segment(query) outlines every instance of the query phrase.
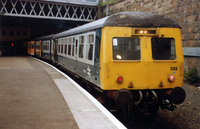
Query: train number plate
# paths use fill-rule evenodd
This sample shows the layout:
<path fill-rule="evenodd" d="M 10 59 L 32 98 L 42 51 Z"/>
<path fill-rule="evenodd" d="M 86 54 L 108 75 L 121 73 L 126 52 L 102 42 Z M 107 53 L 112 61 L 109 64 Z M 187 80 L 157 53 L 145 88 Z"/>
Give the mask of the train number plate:
<path fill-rule="evenodd" d="M 178 69 L 178 67 L 171 67 L 171 71 L 177 71 Z"/>

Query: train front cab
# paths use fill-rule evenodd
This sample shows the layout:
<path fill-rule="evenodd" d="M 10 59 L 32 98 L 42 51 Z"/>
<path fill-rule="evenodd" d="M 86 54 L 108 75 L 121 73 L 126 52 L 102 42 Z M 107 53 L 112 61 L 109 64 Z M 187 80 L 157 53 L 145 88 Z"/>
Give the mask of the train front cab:
<path fill-rule="evenodd" d="M 174 104 L 179 104 L 183 102 L 185 98 L 185 91 L 181 88 L 183 83 L 184 62 L 183 57 L 181 37 L 180 28 L 142 28 L 120 27 L 104 27 L 102 30 L 101 55 L 100 56 L 100 76 L 101 80 L 100 83 L 102 89 L 107 90 L 111 97 L 115 98 L 116 102 L 120 105 L 126 105 L 133 102 L 138 105 L 144 101 L 147 96 L 151 94 L 152 98 L 157 100 L 160 106 L 163 106 L 163 108 L 174 108 L 167 106 Z M 171 103 L 167 103 L 168 100 Z"/>

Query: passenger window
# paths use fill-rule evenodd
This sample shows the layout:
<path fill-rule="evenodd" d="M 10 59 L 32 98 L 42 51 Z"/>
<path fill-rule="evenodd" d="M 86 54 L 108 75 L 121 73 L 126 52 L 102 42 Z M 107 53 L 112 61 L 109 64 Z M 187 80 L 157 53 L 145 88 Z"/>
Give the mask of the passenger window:
<path fill-rule="evenodd" d="M 28 49 L 31 49 L 31 45 L 32 44 L 28 43 Z"/>
<path fill-rule="evenodd" d="M 68 51 L 68 55 L 71 55 L 71 48 L 72 38 L 69 38 L 69 40 Z"/>
<path fill-rule="evenodd" d="M 84 46 L 84 36 L 80 36 L 79 39 L 79 58 L 83 58 L 83 54 Z"/>
<path fill-rule="evenodd" d="M 77 55 L 77 50 L 78 44 L 78 40 L 75 40 L 76 44 L 75 42 L 75 55 Z"/>
<path fill-rule="evenodd" d="M 68 44 L 67 39 L 66 37 L 65 39 L 65 55 L 67 55 L 67 50 L 68 48 L 67 47 L 67 42 Z"/>
<path fill-rule="evenodd" d="M 140 48 L 140 39 L 138 38 L 120 37 L 118 38 L 113 38 L 113 59 L 116 60 L 139 60 L 141 59 Z"/>
<path fill-rule="evenodd" d="M 60 53 L 60 45 L 59 43 L 58 49 L 58 53 Z"/>
<path fill-rule="evenodd" d="M 49 43 L 51 42 L 47 41 L 43 41 L 43 50 L 45 51 L 49 51 Z"/>
<path fill-rule="evenodd" d="M 64 53 L 66 56 L 67 52 L 67 45 L 65 45 L 65 49 Z"/>
<path fill-rule="evenodd" d="M 38 41 L 36 41 L 36 49 L 40 49 L 40 42 Z"/>
<path fill-rule="evenodd" d="M 101 37 L 99 35 L 95 37 L 98 39 L 96 39 L 97 43 L 96 42 L 97 46 L 97 54 L 96 52 L 97 56 L 96 54 L 96 59 L 100 59 L 100 55 L 101 41 Z"/>
<path fill-rule="evenodd" d="M 72 56 L 74 56 L 74 50 L 75 42 L 75 38 L 73 38 L 72 51 Z"/>
<path fill-rule="evenodd" d="M 45 50 L 45 44 L 43 44 L 43 50 Z"/>
<path fill-rule="evenodd" d="M 63 43 L 61 46 L 61 54 L 63 54 Z"/>
<path fill-rule="evenodd" d="M 45 50 L 48 50 L 48 43 L 46 42 L 45 46 Z"/>
<path fill-rule="evenodd" d="M 47 44 L 47 49 L 49 52 L 50 48 L 50 41 L 48 41 Z"/>
<path fill-rule="evenodd" d="M 153 38 L 151 39 L 152 51 L 152 55 L 154 60 L 175 60 L 176 58 L 175 44 L 175 40 L 172 38 Z"/>
<path fill-rule="evenodd" d="M 68 48 L 68 55 L 71 55 L 71 45 L 69 45 Z"/>
<path fill-rule="evenodd" d="M 87 39 L 86 53 L 86 59 L 91 60 L 93 59 L 93 52 L 94 40 L 94 36 L 95 35 L 92 34 L 88 35 L 88 39 L 87 37 L 88 41 Z"/>

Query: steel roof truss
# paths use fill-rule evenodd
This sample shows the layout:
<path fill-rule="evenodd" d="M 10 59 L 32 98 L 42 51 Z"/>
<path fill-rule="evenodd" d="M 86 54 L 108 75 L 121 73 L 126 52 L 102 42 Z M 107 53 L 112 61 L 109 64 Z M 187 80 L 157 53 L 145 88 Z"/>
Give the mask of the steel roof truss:
<path fill-rule="evenodd" d="M 97 16 L 97 7 L 92 6 L 74 5 L 69 4 L 65 3 L 46 2 L 42 1 L 24 0 L 0 0 L 1 4 L 0 9 L 0 15 L 9 16 L 25 17 L 40 18 L 53 19 L 68 20 L 85 21 L 89 21 L 96 20 Z"/>

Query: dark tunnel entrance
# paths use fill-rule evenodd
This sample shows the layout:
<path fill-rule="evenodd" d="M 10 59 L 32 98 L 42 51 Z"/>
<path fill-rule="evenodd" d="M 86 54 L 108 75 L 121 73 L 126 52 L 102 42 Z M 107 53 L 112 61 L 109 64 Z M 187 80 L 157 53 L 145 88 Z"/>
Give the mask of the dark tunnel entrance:
<path fill-rule="evenodd" d="M 27 54 L 27 50 L 26 43 L 25 41 L 13 41 L 15 42 L 7 41 L 1 41 L 0 44 L 0 56 L 23 56 Z"/>
<path fill-rule="evenodd" d="M 26 55 L 27 53 L 27 42 L 35 39 L 39 37 L 55 34 L 86 23 L 88 22 L 76 21 L 61 20 L 49 19 L 38 19 L 30 18 L 14 17 L 4 16 L 0 16 L 0 56 L 17 56 Z"/>

